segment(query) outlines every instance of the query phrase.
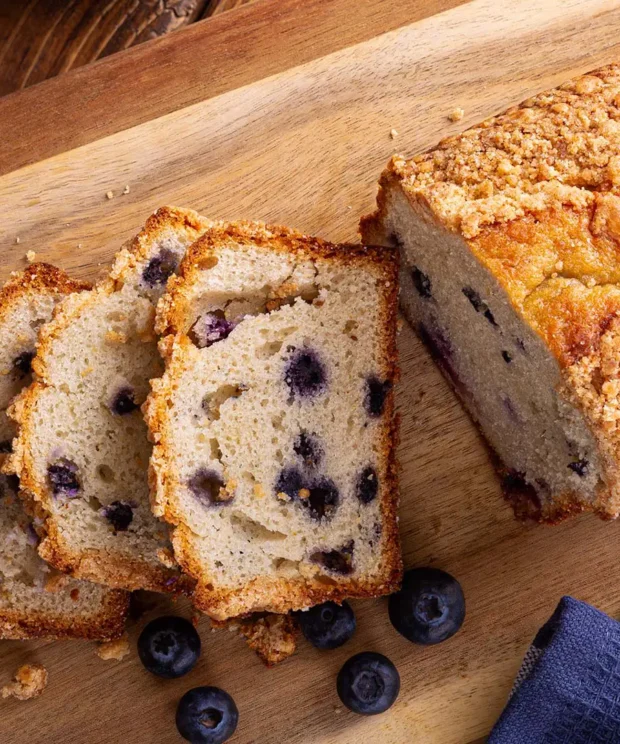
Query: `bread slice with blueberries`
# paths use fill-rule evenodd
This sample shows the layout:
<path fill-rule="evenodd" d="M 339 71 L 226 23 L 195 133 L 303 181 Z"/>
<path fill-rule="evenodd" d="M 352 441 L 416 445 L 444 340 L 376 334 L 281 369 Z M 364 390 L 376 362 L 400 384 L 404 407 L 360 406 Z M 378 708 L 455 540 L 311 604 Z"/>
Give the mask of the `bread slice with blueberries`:
<path fill-rule="evenodd" d="M 381 178 L 377 211 L 361 221 L 362 239 L 400 248 L 403 311 L 429 347 L 496 453 L 505 491 L 519 515 L 553 523 L 584 509 L 612 519 L 620 515 L 620 126 L 620 65 L 611 65 L 539 95 L 410 160 L 395 156 Z"/>
<path fill-rule="evenodd" d="M 330 600 L 387 595 L 400 585 L 401 563 L 397 522 L 398 498 L 395 453 L 397 430 L 393 388 L 397 373 L 396 331 L 397 257 L 394 250 L 351 245 L 335 245 L 282 228 L 253 222 L 210 226 L 187 253 L 158 306 L 156 329 L 163 337 L 159 345 L 167 366 L 163 377 L 153 380 L 145 411 L 152 440 L 151 477 L 154 511 L 172 525 L 176 560 L 197 581 L 193 602 L 217 620 L 264 611 L 283 613 Z"/>
<path fill-rule="evenodd" d="M 34 366 L 35 380 L 17 399 L 9 412 L 20 428 L 9 467 L 20 479 L 22 488 L 36 505 L 42 538 L 38 553 L 53 566 L 73 576 L 128 590 L 146 589 L 164 592 L 187 589 L 191 584 L 174 563 L 167 527 L 150 510 L 147 473 L 151 448 L 140 409 L 149 389 L 149 380 L 164 371 L 154 332 L 155 304 L 186 249 L 210 223 L 192 211 L 164 207 L 152 215 L 136 238 L 118 254 L 108 277 L 91 290 L 71 295 L 58 307 L 52 321 L 43 327 Z"/>
<path fill-rule="evenodd" d="M 36 515 L 28 516 L 18 495 L 20 481 L 14 476 L 0 475 L 0 639 L 52 638 L 84 638 L 107 640 L 122 634 L 129 598 L 125 592 L 64 576 L 48 566 L 37 553 L 38 536 L 35 527 L 38 523 Z M 11 401 L 31 380 L 31 362 L 34 357 L 40 326 L 50 319 L 55 306 L 66 296 L 89 289 L 89 284 L 72 280 L 62 271 L 48 264 L 38 263 L 30 266 L 23 272 L 14 274 L 0 291 L 0 464 L 10 455 L 15 429 L 6 412 Z"/>

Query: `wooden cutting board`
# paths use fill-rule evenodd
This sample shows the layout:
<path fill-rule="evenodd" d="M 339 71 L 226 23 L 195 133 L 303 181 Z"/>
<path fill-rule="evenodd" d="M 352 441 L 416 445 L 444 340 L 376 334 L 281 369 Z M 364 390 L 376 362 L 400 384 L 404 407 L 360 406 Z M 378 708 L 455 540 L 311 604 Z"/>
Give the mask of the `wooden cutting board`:
<path fill-rule="evenodd" d="M 120 244 L 135 232 L 152 209 L 167 203 L 193 207 L 216 218 L 258 218 L 286 224 L 336 240 L 355 238 L 359 215 L 372 209 L 377 177 L 392 151 L 411 154 L 540 90 L 620 56 L 620 3 L 606 0 L 476 0 L 465 4 L 454 0 L 266 0 L 0 100 L 0 278 L 25 265 L 26 250 L 86 278 L 99 276 Z M 122 662 L 100 661 L 91 643 L 0 643 L 0 683 L 4 683 L 18 664 L 33 659 L 48 666 L 51 683 L 42 697 L 32 702 L 1 701 L 0 740 L 3 744 L 172 744 L 180 741 L 174 727 L 175 704 L 186 689 L 202 684 L 220 685 L 234 695 L 241 713 L 237 744 L 349 744 L 355 742 L 467 744 L 485 737 L 501 710 L 528 643 L 564 593 L 570 593 L 614 615 L 620 614 L 619 527 L 588 516 L 551 528 L 519 525 L 503 502 L 481 440 L 410 329 L 404 325 L 400 336 L 403 376 L 397 392 L 402 420 L 402 533 L 406 565 L 438 565 L 460 578 L 468 604 L 463 631 L 440 647 L 424 648 L 407 643 L 389 626 L 385 601 L 357 602 L 358 632 L 345 648 L 322 654 L 302 642 L 297 656 L 267 671 L 232 632 L 210 632 L 206 619 L 199 623 L 205 649 L 199 666 L 185 678 L 171 682 L 154 679 L 142 669 L 134 651 Z M 363 649 L 381 650 L 397 664 L 402 677 L 402 695 L 388 714 L 366 719 L 343 710 L 335 693 L 335 674 L 346 658 Z M 162 599 L 132 627 L 132 644 L 143 620 L 162 610 L 189 614 L 188 606 Z M 447 115 L 458 105 L 466 109 L 463 121 L 451 124 Z"/>

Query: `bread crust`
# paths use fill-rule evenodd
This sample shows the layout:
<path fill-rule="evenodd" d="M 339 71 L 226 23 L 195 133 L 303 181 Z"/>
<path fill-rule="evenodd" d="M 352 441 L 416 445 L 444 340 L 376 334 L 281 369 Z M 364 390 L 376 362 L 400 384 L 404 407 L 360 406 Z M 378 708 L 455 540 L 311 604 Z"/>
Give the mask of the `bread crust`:
<path fill-rule="evenodd" d="M 74 320 L 103 298 L 119 290 L 139 264 L 147 258 L 150 245 L 165 232 L 173 231 L 191 243 L 210 223 L 192 210 L 163 206 L 150 216 L 144 227 L 117 255 L 109 275 L 89 291 L 71 295 L 57 306 L 52 320 L 42 328 L 36 357 L 31 364 L 37 379 L 14 401 L 9 413 L 19 426 L 19 434 L 6 470 L 20 477 L 22 496 L 39 518 L 40 555 L 54 567 L 77 578 L 85 579 L 121 589 L 131 590 L 144 589 L 163 592 L 192 592 L 193 581 L 175 569 L 119 554 L 113 555 L 104 550 L 73 551 L 65 541 L 49 507 L 51 497 L 45 484 L 37 479 L 29 443 L 32 433 L 32 420 L 40 396 L 48 382 L 47 360 L 53 353 L 54 342 Z"/>
<path fill-rule="evenodd" d="M 385 535 L 384 572 L 373 580 L 340 580 L 327 584 L 314 578 L 285 578 L 257 577 L 240 589 L 216 586 L 192 548 L 192 532 L 183 522 L 173 495 L 180 480 L 170 467 L 172 446 L 168 414 L 168 403 L 173 391 L 174 381 L 187 365 L 185 350 L 192 343 L 183 331 L 189 300 L 188 288 L 203 264 L 212 260 L 222 242 L 230 238 L 239 243 L 316 260 L 328 260 L 344 266 L 362 265 L 382 280 L 379 284 L 383 289 L 381 320 L 385 352 L 381 374 L 394 383 L 398 377 L 396 335 L 398 264 L 395 251 L 383 248 L 342 245 L 338 246 L 282 227 L 256 223 L 243 222 L 211 227 L 190 249 L 181 264 L 179 274 L 169 282 L 168 291 L 158 305 L 156 330 L 165 335 L 160 344 L 160 350 L 166 362 L 166 372 L 160 380 L 152 381 L 152 392 L 144 406 L 145 416 L 154 446 L 150 470 L 153 509 L 174 527 L 172 539 L 177 559 L 185 571 L 197 580 L 193 603 L 219 621 L 257 611 L 283 613 L 329 600 L 339 602 L 348 597 L 373 597 L 391 593 L 399 587 L 402 570 L 397 520 L 398 492 L 395 453 L 397 422 L 394 410 L 394 385 L 390 388 L 385 403 L 380 452 L 386 464 L 387 485 L 381 504 Z"/>
<path fill-rule="evenodd" d="M 0 639 L 25 639 L 40 638 L 45 639 L 78 638 L 105 640 L 116 638 L 123 632 L 130 596 L 123 591 L 102 588 L 102 603 L 89 614 L 61 617 L 42 612 L 25 611 L 15 608 L 0 609 Z M 67 295 L 83 292 L 92 288 L 89 283 L 73 279 L 57 267 L 44 263 L 33 263 L 22 272 L 14 272 L 0 291 L 0 324 L 4 322 L 18 300 L 40 294 Z M 27 500 L 25 494 L 20 494 Z"/>
<path fill-rule="evenodd" d="M 448 231 L 460 234 L 475 257 L 499 282 L 516 312 L 540 335 L 559 364 L 561 379 L 558 393 L 581 411 L 598 445 L 604 473 L 593 502 L 585 502 L 572 490 L 555 496 L 552 504 L 536 506 L 528 489 L 508 490 L 519 515 L 554 523 L 586 509 L 604 518 L 616 518 L 620 512 L 620 372 L 615 358 L 620 345 L 620 82 L 620 65 L 611 65 L 571 81 L 554 90 L 540 94 L 410 160 L 395 155 L 381 177 L 376 212 L 361 219 L 361 234 L 385 242 L 389 237 L 385 230 L 390 190 L 399 188 L 418 212 Z M 500 474 L 506 475 L 506 468 L 499 463 Z"/>

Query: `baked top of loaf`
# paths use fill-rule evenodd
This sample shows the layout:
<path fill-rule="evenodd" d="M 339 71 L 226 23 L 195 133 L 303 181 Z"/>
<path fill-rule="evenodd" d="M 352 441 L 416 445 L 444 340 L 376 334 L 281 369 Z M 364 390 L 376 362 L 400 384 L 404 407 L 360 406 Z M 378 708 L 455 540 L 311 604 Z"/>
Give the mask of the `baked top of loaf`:
<path fill-rule="evenodd" d="M 38 537 L 18 495 L 17 478 L 0 474 L 0 637 L 18 639 L 39 637 L 52 638 L 77 637 L 106 640 L 122 633 L 128 601 L 127 593 L 65 576 L 50 568 L 37 554 Z M 0 447 L 2 460 L 11 450 L 11 442 L 15 432 L 5 412 L 11 400 L 30 380 L 30 363 L 34 357 L 39 327 L 50 319 L 55 305 L 67 294 L 88 290 L 89 285 L 70 279 L 64 272 L 50 265 L 39 263 L 18 274 L 14 274 L 0 291 Z"/>
<path fill-rule="evenodd" d="M 178 563 L 198 581 L 193 599 L 198 607 L 219 620 L 258 611 L 286 612 L 330 599 L 387 594 L 399 585 L 401 565 L 397 525 L 396 442 L 393 385 L 397 372 L 395 343 L 397 267 L 395 251 L 357 246 L 337 246 L 284 229 L 251 222 L 210 227 L 189 251 L 159 304 L 156 324 L 167 371 L 155 381 L 144 411 L 155 446 L 150 465 L 155 512 L 174 525 L 173 542 Z"/>
<path fill-rule="evenodd" d="M 150 217 L 142 231 L 118 254 L 108 278 L 87 292 L 71 295 L 58 307 L 53 320 L 42 329 L 40 343 L 33 367 L 37 379 L 15 402 L 10 412 L 21 427 L 10 464 L 43 518 L 40 554 L 55 567 L 73 575 L 125 589 L 180 590 L 189 584 L 173 563 L 167 526 L 150 511 L 147 472 L 151 448 L 140 408 L 147 395 L 149 378 L 159 376 L 163 367 L 154 336 L 154 305 L 186 249 L 209 223 L 191 210 L 161 208 Z"/>
<path fill-rule="evenodd" d="M 447 138 L 435 148 L 413 158 L 394 157 L 382 177 L 377 212 L 362 221 L 362 234 L 367 238 L 384 231 L 391 221 L 394 189 L 402 189 L 416 215 L 418 237 L 426 224 L 429 231 L 437 226 L 465 240 L 472 255 L 501 286 L 506 301 L 545 344 L 560 368 L 559 396 L 581 413 L 598 445 L 600 462 L 589 469 L 600 476 L 596 498 L 573 492 L 557 499 L 546 516 L 553 518 L 588 507 L 610 517 L 620 512 L 620 405 L 619 392 L 620 307 L 620 66 L 612 65 L 583 76 L 533 98 L 454 137 Z M 409 250 L 413 267 L 415 250 L 413 243 Z"/>

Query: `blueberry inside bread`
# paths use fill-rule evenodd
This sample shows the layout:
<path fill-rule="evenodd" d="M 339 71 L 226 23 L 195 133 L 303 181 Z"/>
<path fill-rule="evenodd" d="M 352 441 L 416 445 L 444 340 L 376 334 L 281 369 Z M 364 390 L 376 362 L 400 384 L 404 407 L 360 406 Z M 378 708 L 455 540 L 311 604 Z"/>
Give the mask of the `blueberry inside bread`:
<path fill-rule="evenodd" d="M 409 161 L 395 156 L 381 178 L 377 212 L 361 221 L 363 239 L 400 248 L 402 307 L 487 438 L 498 459 L 505 490 L 520 515 L 552 521 L 585 509 L 613 518 L 620 512 L 620 368 L 618 364 L 620 342 L 620 99 L 620 68 L 612 65 L 535 98 Z"/>
<path fill-rule="evenodd" d="M 154 382 L 146 417 L 155 445 L 152 461 L 156 511 L 175 526 L 173 541 L 178 561 L 199 582 L 194 596 L 197 605 L 218 619 L 254 612 L 298 609 L 332 598 L 381 595 L 394 590 L 400 578 L 394 463 L 395 300 L 397 273 L 395 251 L 329 244 L 282 229 L 246 223 L 209 229 L 190 250 L 158 307 L 158 330 L 164 334 L 160 347 L 166 358 L 166 373 Z"/>

